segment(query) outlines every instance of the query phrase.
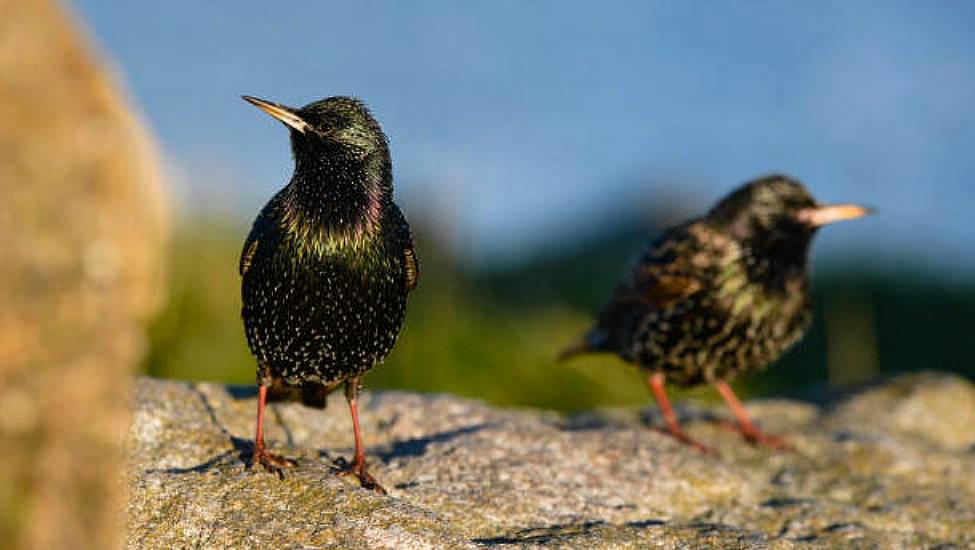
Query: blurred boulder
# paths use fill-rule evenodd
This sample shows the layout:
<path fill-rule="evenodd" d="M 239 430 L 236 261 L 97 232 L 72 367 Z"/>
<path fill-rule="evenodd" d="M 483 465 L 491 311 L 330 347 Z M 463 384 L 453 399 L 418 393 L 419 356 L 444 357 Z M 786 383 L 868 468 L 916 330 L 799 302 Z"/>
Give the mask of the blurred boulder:
<path fill-rule="evenodd" d="M 0 444 L 4 449 L 4 467 L 0 469 L 0 538 L 6 547 L 45 548 L 110 548 L 120 541 L 117 527 L 119 440 L 127 424 L 127 405 L 132 373 L 145 349 L 143 323 L 162 299 L 163 205 L 158 163 L 150 137 L 73 18 L 54 0 L 0 0 L 0 303 Z"/>
<path fill-rule="evenodd" d="M 127 441 L 127 482 L 130 487 L 128 546 L 132 548 L 581 548 L 969 548 L 975 546 L 975 436 L 967 413 L 925 418 L 939 396 L 957 411 L 975 411 L 975 387 L 951 375 L 925 374 L 902 377 L 823 406 L 788 400 L 753 401 L 746 405 L 769 431 L 784 434 L 797 451 L 788 454 L 750 446 L 715 420 L 729 415 L 722 407 L 684 406 L 680 411 L 692 436 L 716 446 L 717 456 L 704 456 L 647 427 L 639 409 L 619 409 L 564 416 L 540 411 L 499 409 L 457 397 L 388 392 L 366 393 L 361 407 L 371 471 L 385 484 L 390 496 L 380 497 L 330 473 L 331 461 L 351 454 L 349 421 L 337 395 L 326 412 L 293 404 L 272 405 L 267 426 L 272 449 L 300 461 L 282 480 L 263 471 L 246 471 L 255 405 L 253 389 L 144 379 L 137 384 L 134 422 Z"/>

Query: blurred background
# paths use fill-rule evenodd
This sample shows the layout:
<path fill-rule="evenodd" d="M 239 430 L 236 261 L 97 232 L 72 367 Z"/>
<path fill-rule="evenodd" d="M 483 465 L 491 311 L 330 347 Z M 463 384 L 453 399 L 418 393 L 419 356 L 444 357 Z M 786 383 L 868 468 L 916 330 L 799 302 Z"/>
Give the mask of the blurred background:
<path fill-rule="evenodd" d="M 826 383 L 842 387 L 901 370 L 944 369 L 975 375 L 975 351 L 966 343 L 975 325 L 975 154 L 975 4 L 968 2 L 695 3 L 625 2 L 608 9 L 581 2 L 497 2 L 476 6 L 446 2 L 309 3 L 284 9 L 271 4 L 226 5 L 178 0 L 162 3 L 79 0 L 74 8 L 110 59 L 160 144 L 174 212 L 168 304 L 153 323 L 146 372 L 158 376 L 250 383 L 254 372 L 239 320 L 237 256 L 258 208 L 291 176 L 292 164 L 285 130 L 238 98 L 243 92 L 298 106 L 327 95 L 353 94 L 368 102 L 390 136 L 399 202 L 416 229 L 422 266 L 421 286 L 411 302 L 405 331 L 389 361 L 366 379 L 370 387 L 454 392 L 500 403 L 568 409 L 648 401 L 637 374 L 609 356 L 555 364 L 554 352 L 583 329 L 635 254 L 661 227 L 701 213 L 728 190 L 752 177 L 778 170 L 799 178 L 822 200 L 861 202 L 878 208 L 876 217 L 823 230 L 814 247 L 816 323 L 804 342 L 766 374 L 741 381 L 746 394 L 780 394 Z"/>
<path fill-rule="evenodd" d="M 119 545 L 120 433 L 127 428 L 132 374 L 253 384 L 254 371 L 239 317 L 238 254 L 253 217 L 293 171 L 285 130 L 238 97 L 247 93 L 297 106 L 336 93 L 356 95 L 369 103 L 391 139 L 399 203 L 415 228 L 422 272 L 399 343 L 386 364 L 366 377 L 368 387 L 456 393 L 502 404 L 570 410 L 650 402 L 638 373 L 608 355 L 555 364 L 555 352 L 582 331 L 640 248 L 662 228 L 705 211 L 721 196 L 747 179 L 778 170 L 802 179 L 821 200 L 872 204 L 879 215 L 823 230 L 814 246 L 816 317 L 810 334 L 772 369 L 738 382 L 745 396 L 809 395 L 858 385 L 898 372 L 937 368 L 975 377 L 975 251 L 975 32 L 975 3 L 888 1 L 684 3 L 672 2 L 495 2 L 479 4 L 442 2 L 257 3 L 0 0 L 0 287 L 0 445 L 8 451 L 0 475 L 0 538 L 11 548 L 106 548 Z M 714 399 L 705 387 L 694 397 Z"/>

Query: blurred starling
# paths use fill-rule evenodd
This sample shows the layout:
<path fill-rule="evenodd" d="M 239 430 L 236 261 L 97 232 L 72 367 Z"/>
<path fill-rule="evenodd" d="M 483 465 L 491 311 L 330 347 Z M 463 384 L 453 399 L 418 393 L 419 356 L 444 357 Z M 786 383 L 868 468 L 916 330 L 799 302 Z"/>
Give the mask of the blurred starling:
<path fill-rule="evenodd" d="M 612 352 L 647 371 L 649 384 L 672 436 L 703 451 L 708 448 L 690 439 L 681 429 L 668 402 L 665 387 L 666 379 L 684 388 L 706 383 L 714 384 L 738 419 L 738 429 L 749 442 L 784 447 L 780 440 L 757 430 L 727 382 L 739 374 L 758 370 L 773 362 L 801 338 L 812 318 L 807 260 L 810 243 L 819 226 L 868 214 L 870 210 L 857 205 L 819 205 L 799 182 L 781 175 L 771 175 L 745 184 L 723 199 L 706 215 L 670 229 L 645 250 L 631 273 L 620 283 L 592 329 L 580 341 L 563 351 L 562 357 L 591 352 Z"/>
<path fill-rule="evenodd" d="M 403 323 L 407 294 L 417 285 L 418 269 L 409 226 L 393 200 L 391 160 L 386 137 L 364 104 L 350 97 L 332 97 L 295 109 L 244 95 L 244 99 L 287 125 L 296 166 L 291 181 L 262 208 L 245 242 L 240 261 L 244 325 L 248 343 L 257 360 L 258 408 L 253 462 L 277 474 L 294 462 L 271 454 L 264 448 L 263 420 L 266 401 L 298 398 L 308 405 L 324 408 L 326 395 L 344 382 L 355 438 L 355 461 L 339 468 L 340 473 L 355 473 L 362 486 L 385 492 L 367 471 L 357 412 L 357 397 L 361 376 L 389 354 Z"/>

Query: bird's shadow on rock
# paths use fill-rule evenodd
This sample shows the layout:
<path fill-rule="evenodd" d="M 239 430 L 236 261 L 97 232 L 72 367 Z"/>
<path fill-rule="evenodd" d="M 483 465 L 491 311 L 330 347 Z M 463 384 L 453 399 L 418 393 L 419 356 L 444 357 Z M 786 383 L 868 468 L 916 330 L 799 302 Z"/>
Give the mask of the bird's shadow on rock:
<path fill-rule="evenodd" d="M 568 415 L 555 423 L 555 427 L 563 431 L 595 431 L 609 429 L 619 429 L 634 426 L 634 420 L 625 420 L 596 411 L 585 411 Z M 712 412 L 695 407 L 680 407 L 674 409 L 679 421 L 682 425 L 699 422 L 719 423 L 726 421 L 721 416 Z M 657 408 L 652 406 L 641 408 L 635 422 L 638 426 L 661 431 L 665 425 L 664 419 Z"/>
<path fill-rule="evenodd" d="M 258 389 L 256 385 L 252 384 L 253 385 L 230 385 L 226 386 L 227 393 L 235 400 L 256 399 L 258 395 Z"/>
<path fill-rule="evenodd" d="M 692 407 L 679 407 L 674 409 L 678 422 L 682 426 L 700 422 L 713 423 L 719 424 L 727 420 L 721 415 L 709 410 L 706 410 L 691 406 Z M 648 407 L 641 410 L 639 416 L 639 421 L 642 426 L 653 429 L 665 429 L 666 424 L 663 415 L 657 407 Z"/>
<path fill-rule="evenodd" d="M 220 422 L 217 413 L 205 392 L 196 386 L 195 391 L 203 407 L 213 424 L 231 445 L 232 449 L 223 452 L 194 466 L 184 467 L 175 467 L 160 469 L 149 469 L 146 473 L 164 473 L 176 475 L 190 473 L 205 473 L 217 468 L 223 469 L 232 467 L 242 464 L 248 469 L 253 467 L 254 441 L 235 436 Z M 245 399 L 257 396 L 256 386 L 227 386 L 227 392 L 235 399 Z M 286 425 L 284 427 L 290 444 L 291 436 Z"/>
<path fill-rule="evenodd" d="M 174 467 L 158 469 L 148 469 L 146 473 L 163 473 L 176 475 L 190 473 L 205 473 L 217 468 L 221 469 L 234 466 L 240 463 L 250 467 L 253 454 L 253 442 L 246 439 L 230 436 L 230 441 L 234 449 L 225 451 L 196 465 L 187 467 Z"/>
<path fill-rule="evenodd" d="M 473 543 L 485 547 L 514 545 L 545 544 L 556 542 L 566 542 L 573 538 L 590 534 L 598 528 L 612 526 L 608 522 L 601 520 L 595 520 L 586 522 L 522 528 L 507 535 L 472 539 Z M 641 529 L 663 525 L 665 521 L 654 519 L 632 521 L 619 525 L 626 528 Z"/>
<path fill-rule="evenodd" d="M 201 402 L 211 419 L 229 441 L 234 449 L 225 451 L 194 466 L 146 470 L 149 473 L 183 474 L 188 473 L 205 473 L 216 468 L 226 468 L 241 464 L 249 468 L 253 466 L 253 458 L 254 442 L 249 439 L 240 438 L 231 434 L 219 422 L 216 413 L 205 394 L 198 391 Z M 371 454 L 386 464 L 398 458 L 420 457 L 426 454 L 431 444 L 443 443 L 493 427 L 497 423 L 479 423 L 392 443 Z M 253 399 L 257 397 L 257 387 L 252 385 L 226 385 L 226 390 L 232 399 L 237 400 Z M 317 454 L 319 459 L 328 464 L 333 468 L 343 468 L 347 465 L 343 457 L 333 455 L 328 449 L 318 449 Z M 293 446 L 290 431 L 284 423 L 280 422 L 286 433 L 289 446 Z"/>
<path fill-rule="evenodd" d="M 602 430 L 609 428 L 618 428 L 624 426 L 621 422 L 607 417 L 596 411 L 588 411 L 570 414 L 554 422 L 554 427 L 560 430 L 569 432 Z"/>
<path fill-rule="evenodd" d="M 396 458 L 417 457 L 425 455 L 430 445 L 436 443 L 444 443 L 463 436 L 475 433 L 495 425 L 495 423 L 480 423 L 444 431 L 426 436 L 408 439 L 403 441 L 393 442 L 389 448 L 375 453 L 381 461 L 387 464 Z"/>

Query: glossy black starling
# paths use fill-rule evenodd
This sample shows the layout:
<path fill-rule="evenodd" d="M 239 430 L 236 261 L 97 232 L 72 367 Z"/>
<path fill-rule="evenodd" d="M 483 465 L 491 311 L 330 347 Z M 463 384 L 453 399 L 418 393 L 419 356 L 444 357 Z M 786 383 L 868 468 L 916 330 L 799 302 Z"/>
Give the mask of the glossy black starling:
<path fill-rule="evenodd" d="M 706 215 L 670 229 L 646 248 L 632 272 L 620 283 L 592 329 L 581 340 L 563 352 L 563 357 L 590 352 L 612 352 L 649 373 L 648 381 L 672 436 L 701 450 L 708 449 L 684 435 L 668 402 L 664 382 L 668 380 L 682 387 L 709 383 L 715 385 L 738 419 L 738 428 L 748 441 L 781 448 L 782 442 L 757 430 L 727 382 L 737 375 L 758 370 L 773 362 L 801 338 L 812 318 L 807 260 L 810 243 L 818 228 L 825 224 L 860 217 L 870 212 L 860 205 L 819 205 L 799 182 L 782 175 L 770 175 L 745 184 L 720 201 Z"/>
<path fill-rule="evenodd" d="M 264 206 L 245 242 L 239 265 L 242 281 L 242 314 L 248 344 L 257 361 L 258 404 L 254 462 L 280 475 L 281 467 L 293 465 L 292 461 L 270 454 L 263 444 L 264 405 L 268 400 L 298 398 L 308 405 L 324 408 L 326 395 L 344 383 L 355 436 L 355 460 L 339 468 L 339 472 L 356 474 L 362 486 L 385 492 L 367 471 L 357 412 L 357 395 L 362 374 L 383 360 L 392 348 L 403 323 L 407 294 L 417 285 L 418 269 L 409 226 L 393 200 L 392 170 L 387 138 L 364 104 L 351 97 L 331 97 L 296 109 L 244 95 L 244 99 L 287 125 L 296 166 L 291 181 Z"/>

